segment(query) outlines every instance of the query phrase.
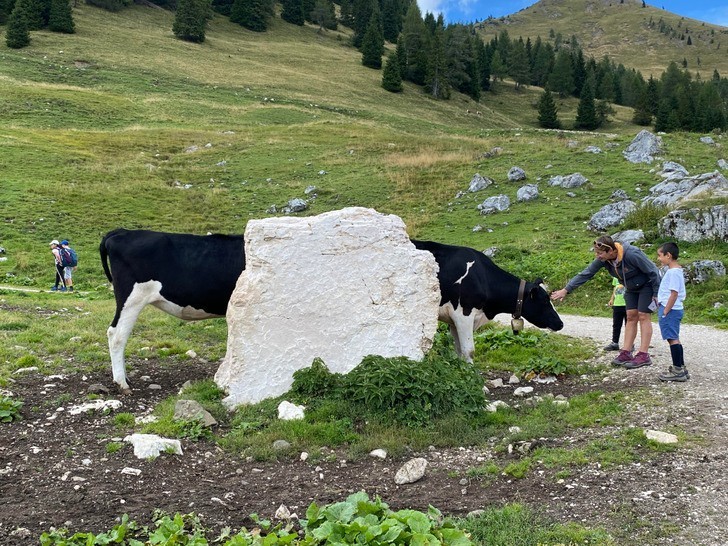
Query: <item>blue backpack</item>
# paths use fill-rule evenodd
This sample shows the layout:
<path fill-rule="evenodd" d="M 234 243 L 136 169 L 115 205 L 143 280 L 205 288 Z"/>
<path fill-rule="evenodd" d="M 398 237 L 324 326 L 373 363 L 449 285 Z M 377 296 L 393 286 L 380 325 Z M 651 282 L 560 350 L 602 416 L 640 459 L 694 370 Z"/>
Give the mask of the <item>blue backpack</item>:
<path fill-rule="evenodd" d="M 76 267 L 78 264 L 78 259 L 76 251 L 72 248 L 68 248 L 60 247 L 59 249 L 61 261 L 61 265 L 64 267 Z"/>

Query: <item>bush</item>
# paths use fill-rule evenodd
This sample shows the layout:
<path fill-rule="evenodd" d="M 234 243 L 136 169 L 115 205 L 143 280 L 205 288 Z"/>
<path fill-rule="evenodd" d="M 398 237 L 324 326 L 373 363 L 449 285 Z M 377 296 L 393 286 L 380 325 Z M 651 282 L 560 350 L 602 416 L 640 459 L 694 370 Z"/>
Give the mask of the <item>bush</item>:
<path fill-rule="evenodd" d="M 24 403 L 5 396 L 0 396 L 0 422 L 5 423 L 20 419 L 20 409 Z"/>

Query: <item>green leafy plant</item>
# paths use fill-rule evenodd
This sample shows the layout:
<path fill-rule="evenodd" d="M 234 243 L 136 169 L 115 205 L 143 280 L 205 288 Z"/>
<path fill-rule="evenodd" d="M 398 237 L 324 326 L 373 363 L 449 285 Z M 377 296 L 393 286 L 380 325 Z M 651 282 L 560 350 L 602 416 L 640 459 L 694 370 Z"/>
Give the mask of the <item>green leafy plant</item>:
<path fill-rule="evenodd" d="M 23 401 L 14 400 L 10 397 L 6 396 L 0 396 L 0 422 L 8 423 L 20 419 L 20 409 L 23 405 Z"/>
<path fill-rule="evenodd" d="M 334 374 L 330 372 L 324 363 L 320 358 L 315 358 L 310 367 L 298 370 L 293 375 L 293 384 L 290 391 L 301 402 L 306 403 L 315 398 L 320 398 L 337 390 L 341 385 L 343 376 L 340 374 Z"/>
<path fill-rule="evenodd" d="M 535 357 L 531 358 L 525 363 L 516 365 L 514 371 L 523 376 L 550 375 L 562 375 L 569 372 L 569 367 L 568 363 L 560 359 L 553 357 L 548 356 L 544 357 Z"/>

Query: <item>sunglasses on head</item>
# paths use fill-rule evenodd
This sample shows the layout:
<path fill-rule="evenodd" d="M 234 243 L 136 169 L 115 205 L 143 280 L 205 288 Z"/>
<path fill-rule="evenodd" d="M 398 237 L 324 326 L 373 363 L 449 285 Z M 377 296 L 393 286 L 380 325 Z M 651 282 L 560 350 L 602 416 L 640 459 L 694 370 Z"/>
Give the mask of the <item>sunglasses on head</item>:
<path fill-rule="evenodd" d="M 613 250 L 613 247 L 605 243 L 595 240 L 593 243 L 595 248 L 597 248 L 601 250 Z"/>

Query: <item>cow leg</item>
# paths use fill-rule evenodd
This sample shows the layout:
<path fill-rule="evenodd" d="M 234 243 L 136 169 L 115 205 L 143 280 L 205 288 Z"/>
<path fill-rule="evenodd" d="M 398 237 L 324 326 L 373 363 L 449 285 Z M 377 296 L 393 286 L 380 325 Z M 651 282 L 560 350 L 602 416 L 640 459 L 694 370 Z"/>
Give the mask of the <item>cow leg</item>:
<path fill-rule="evenodd" d="M 451 314 L 451 318 L 453 326 L 456 331 L 456 347 L 460 346 L 458 351 L 461 357 L 468 362 L 472 363 L 474 354 L 474 339 L 473 335 L 474 327 L 474 311 L 468 317 L 463 314 L 461 309 L 457 309 Z"/>
<path fill-rule="evenodd" d="M 458 355 L 463 355 L 458 335 L 457 330 L 454 323 L 450 323 L 449 328 L 451 335 L 453 339 L 455 349 Z"/>
<path fill-rule="evenodd" d="M 149 290 L 149 282 L 135 285 L 126 298 L 123 293 L 117 293 L 117 309 L 115 317 L 107 331 L 110 355 L 112 364 L 112 373 L 114 382 L 118 385 L 123 394 L 130 394 L 131 390 L 127 381 L 124 359 L 124 351 L 133 328 L 142 310 L 147 304 L 151 303 L 159 291 Z"/>

